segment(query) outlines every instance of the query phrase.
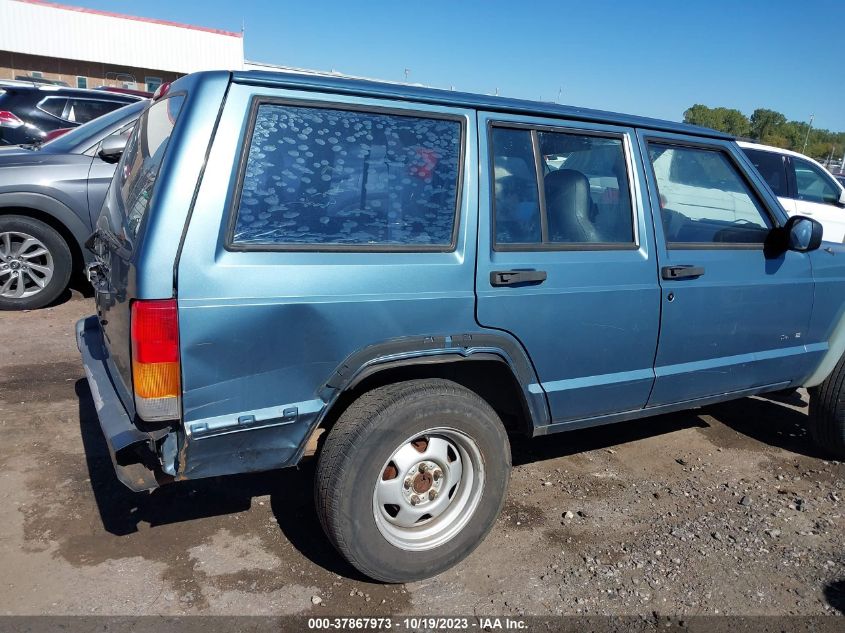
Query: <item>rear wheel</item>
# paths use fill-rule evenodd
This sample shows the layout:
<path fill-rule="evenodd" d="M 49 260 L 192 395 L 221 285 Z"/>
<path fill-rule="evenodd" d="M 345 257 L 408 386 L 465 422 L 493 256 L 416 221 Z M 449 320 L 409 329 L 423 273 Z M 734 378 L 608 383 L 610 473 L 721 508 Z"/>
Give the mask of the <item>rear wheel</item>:
<path fill-rule="evenodd" d="M 845 459 L 845 357 L 843 357 L 828 377 L 819 385 L 810 389 L 809 422 L 808 429 L 812 438 L 822 448 L 838 459 Z"/>
<path fill-rule="evenodd" d="M 390 582 L 406 582 L 436 575 L 463 559 L 481 542 L 495 521 L 504 500 L 510 473 L 510 448 L 504 428 L 493 409 L 475 393 L 447 380 L 431 379 L 410 381 L 379 388 L 363 395 L 346 410 L 329 433 L 318 462 L 315 493 L 318 512 L 324 530 L 339 552 L 358 570 L 375 579 Z"/>
<path fill-rule="evenodd" d="M 0 216 L 0 310 L 19 310 L 40 308 L 55 300 L 66 288 L 71 274 L 72 260 L 70 249 L 60 234 L 54 229 L 41 221 L 23 216 Z"/>

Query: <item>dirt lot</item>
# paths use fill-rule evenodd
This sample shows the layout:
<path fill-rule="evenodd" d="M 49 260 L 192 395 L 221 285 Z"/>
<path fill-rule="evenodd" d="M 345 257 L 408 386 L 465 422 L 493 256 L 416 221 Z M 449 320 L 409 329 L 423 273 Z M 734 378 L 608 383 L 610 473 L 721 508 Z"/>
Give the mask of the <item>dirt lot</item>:
<path fill-rule="evenodd" d="M 824 459 L 804 433 L 806 394 L 779 401 L 753 398 L 696 411 L 514 444 L 514 472 L 507 504 L 490 536 L 463 564 L 434 579 L 403 586 L 384 586 L 361 577 L 338 557 L 324 539 L 311 504 L 312 465 L 262 475 L 215 479 L 166 487 L 151 495 L 136 495 L 123 488 L 114 477 L 74 342 L 73 323 L 93 310 L 91 300 L 76 296 L 55 308 L 29 313 L 0 313 L 0 570 L 0 614 L 412 614 L 787 614 L 841 614 L 845 609 L 845 523 L 843 516 L 845 465 Z"/>

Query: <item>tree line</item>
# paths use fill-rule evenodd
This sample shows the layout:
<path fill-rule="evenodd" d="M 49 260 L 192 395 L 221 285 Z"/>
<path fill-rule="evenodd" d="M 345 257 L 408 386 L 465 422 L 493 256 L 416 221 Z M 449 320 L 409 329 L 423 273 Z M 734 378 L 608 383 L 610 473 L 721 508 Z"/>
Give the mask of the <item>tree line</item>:
<path fill-rule="evenodd" d="M 788 121 L 784 115 L 774 110 L 758 108 L 748 117 L 737 109 L 721 107 L 711 108 L 701 104 L 695 104 L 684 112 L 684 122 L 707 127 L 765 144 L 801 152 L 819 160 L 824 160 L 830 157 L 841 158 L 845 149 L 845 132 L 832 132 L 828 130 L 812 128 L 808 136 L 809 122 Z"/>

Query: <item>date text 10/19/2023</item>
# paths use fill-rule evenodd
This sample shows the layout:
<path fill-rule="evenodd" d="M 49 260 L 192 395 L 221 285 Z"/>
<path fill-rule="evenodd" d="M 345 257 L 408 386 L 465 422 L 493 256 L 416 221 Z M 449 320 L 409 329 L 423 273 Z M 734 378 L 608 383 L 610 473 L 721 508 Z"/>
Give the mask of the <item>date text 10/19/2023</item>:
<path fill-rule="evenodd" d="M 401 618 L 381 617 L 344 617 L 308 618 L 308 630 L 388 630 L 394 628 L 408 630 L 484 630 L 488 631 L 497 630 L 522 630 L 527 628 L 526 621 L 507 617 L 441 617 L 422 616 Z"/>

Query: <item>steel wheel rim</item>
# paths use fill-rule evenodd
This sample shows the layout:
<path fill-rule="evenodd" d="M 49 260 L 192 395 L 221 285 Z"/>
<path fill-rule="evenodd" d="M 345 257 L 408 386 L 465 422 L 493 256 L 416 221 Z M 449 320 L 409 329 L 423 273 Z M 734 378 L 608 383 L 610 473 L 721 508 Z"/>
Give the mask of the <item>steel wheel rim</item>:
<path fill-rule="evenodd" d="M 373 512 L 376 525 L 384 538 L 393 545 L 406 551 L 422 551 L 439 547 L 453 538 L 464 528 L 476 511 L 483 493 L 485 472 L 483 458 L 476 442 L 467 435 L 456 429 L 441 427 L 427 430 L 410 437 L 396 448 L 380 470 L 373 490 Z"/>
<path fill-rule="evenodd" d="M 52 255 L 42 242 L 29 234 L 17 231 L 0 232 L 0 297 L 14 299 L 28 298 L 42 291 L 50 282 L 54 273 L 54 263 Z"/>

